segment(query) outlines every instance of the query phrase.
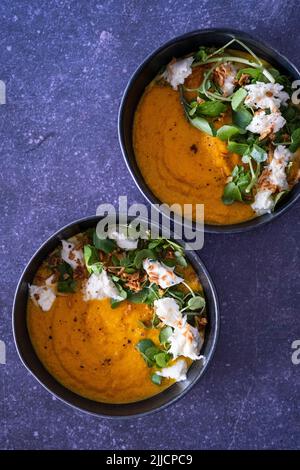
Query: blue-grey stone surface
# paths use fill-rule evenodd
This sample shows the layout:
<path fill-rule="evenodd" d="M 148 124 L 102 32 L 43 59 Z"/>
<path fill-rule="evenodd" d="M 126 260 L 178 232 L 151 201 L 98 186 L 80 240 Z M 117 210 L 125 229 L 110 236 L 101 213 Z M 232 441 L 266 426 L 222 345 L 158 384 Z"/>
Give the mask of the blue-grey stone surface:
<path fill-rule="evenodd" d="M 215 281 L 220 296 L 222 327 L 220 340 L 214 360 L 206 375 L 184 398 L 164 411 L 148 417 L 126 421 L 99 419 L 74 411 L 49 395 L 24 368 L 17 356 L 11 331 L 11 309 L 16 283 L 26 263 L 37 248 L 52 232 L 76 218 L 93 214 L 100 202 L 116 202 L 119 194 L 128 195 L 130 202 L 143 202 L 143 197 L 135 187 L 122 159 L 117 136 L 117 114 L 121 96 L 129 77 L 146 55 L 172 37 L 196 28 L 231 27 L 245 30 L 274 46 L 299 66 L 299 24 L 300 4 L 295 0 L 254 0 L 134 1 L 2 0 L 0 6 L 0 78 L 7 84 L 7 105 L 0 105 L 1 195 L 1 282 L 0 337 L 7 345 L 7 365 L 0 365 L 0 448 L 5 449 L 172 449 L 232 449 L 299 448 L 300 440 L 300 366 L 293 365 L 291 343 L 300 338 L 299 203 L 273 223 L 255 231 L 239 235 L 207 235 L 201 255 Z"/>

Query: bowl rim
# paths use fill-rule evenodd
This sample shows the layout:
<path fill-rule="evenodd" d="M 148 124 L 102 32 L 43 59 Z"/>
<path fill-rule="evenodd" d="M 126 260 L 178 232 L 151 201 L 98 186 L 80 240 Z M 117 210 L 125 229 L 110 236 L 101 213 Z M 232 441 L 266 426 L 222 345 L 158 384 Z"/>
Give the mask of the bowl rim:
<path fill-rule="evenodd" d="M 82 407 L 61 396 L 57 392 L 52 390 L 50 386 L 32 370 L 31 364 L 26 361 L 21 350 L 20 343 L 21 339 L 17 337 L 16 327 L 17 309 L 16 304 L 27 272 L 31 265 L 39 254 L 46 248 L 49 243 L 57 238 L 66 230 L 70 229 L 74 226 L 79 225 L 83 223 L 96 222 L 103 218 L 100 216 L 95 215 L 76 219 L 57 230 L 48 237 L 35 251 L 27 263 L 21 274 L 15 291 L 12 309 L 12 329 L 14 344 L 18 355 L 21 362 L 34 379 L 50 394 L 66 405 L 81 412 L 101 418 L 112 420 L 117 419 L 121 420 L 147 416 L 163 410 L 176 402 L 185 396 L 201 378 L 205 373 L 213 358 L 216 350 L 220 334 L 220 305 L 216 288 L 211 276 L 203 262 L 196 251 L 192 250 L 193 256 L 193 263 L 196 259 L 201 272 L 206 279 L 211 293 L 212 298 L 211 303 L 214 307 L 214 327 L 211 331 L 211 345 L 207 355 L 205 362 L 192 382 L 182 391 L 165 403 L 147 411 L 129 414 L 113 415 L 103 413 L 99 413 Z M 66 390 L 89 402 L 95 403 L 106 404 L 103 402 L 99 402 L 84 397 L 69 389 L 59 382 L 46 368 L 38 356 L 34 348 L 28 332 L 30 344 L 34 352 L 35 358 L 42 366 L 45 370 L 47 374 Z M 151 397 L 129 404 L 146 402 Z M 111 404 L 107 405 L 115 405 L 121 407 L 128 404 Z M 23 318 L 26 324 L 26 311 Z M 27 323 L 24 327 L 28 330 Z"/>
<path fill-rule="evenodd" d="M 253 42 L 257 48 L 262 48 L 273 54 L 277 62 L 285 69 L 287 64 L 299 80 L 300 78 L 300 71 L 291 61 L 275 48 L 261 40 L 258 40 L 248 33 L 241 30 L 228 28 L 205 28 L 191 31 L 174 37 L 161 45 L 153 51 L 148 54 L 138 66 L 131 75 L 124 90 L 121 100 L 118 113 L 118 139 L 122 154 L 127 168 L 135 184 L 145 199 L 160 213 L 172 220 L 172 216 L 166 212 L 160 210 L 158 206 L 163 203 L 155 195 L 147 184 L 141 172 L 137 172 L 129 160 L 124 139 L 123 126 L 123 117 L 126 105 L 128 95 L 134 85 L 137 78 L 146 66 L 161 52 L 173 45 L 191 37 L 217 33 L 227 35 L 234 35 L 245 41 L 249 40 Z M 294 194 L 293 198 L 283 202 L 277 210 L 270 214 L 265 214 L 246 221 L 228 225 L 204 223 L 203 228 L 206 233 L 223 234 L 227 234 L 247 232 L 253 230 L 271 222 L 289 210 L 297 201 L 300 197 L 300 183 L 297 183 L 292 189 L 293 192 L 298 186 L 298 192 Z"/>

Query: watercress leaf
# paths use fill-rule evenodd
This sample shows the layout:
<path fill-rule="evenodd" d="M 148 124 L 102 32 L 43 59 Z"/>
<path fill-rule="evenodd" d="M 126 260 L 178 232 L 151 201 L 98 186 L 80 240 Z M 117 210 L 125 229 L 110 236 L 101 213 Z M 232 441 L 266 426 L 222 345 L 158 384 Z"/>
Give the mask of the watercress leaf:
<path fill-rule="evenodd" d="M 200 296 L 195 296 L 190 298 L 187 304 L 188 308 L 193 311 L 194 310 L 204 309 L 206 303 L 204 298 Z"/>
<path fill-rule="evenodd" d="M 161 385 L 162 381 L 162 377 L 159 375 L 155 373 L 151 375 L 151 381 L 156 385 Z"/>
<path fill-rule="evenodd" d="M 150 339 L 142 339 L 137 343 L 136 348 L 139 352 L 144 353 L 149 348 L 155 346 L 153 341 Z"/>
<path fill-rule="evenodd" d="M 259 163 L 266 161 L 267 157 L 267 153 L 264 149 L 259 146 L 255 144 L 254 144 L 250 152 L 251 155 L 254 160 Z"/>
<path fill-rule="evenodd" d="M 76 281 L 72 279 L 69 279 L 65 280 L 59 280 L 57 284 L 57 286 L 58 292 L 65 293 L 74 293 L 76 290 Z"/>
<path fill-rule="evenodd" d="M 227 183 L 224 189 L 222 200 L 224 204 L 229 205 L 233 203 L 235 201 L 242 201 L 242 197 L 240 191 L 240 190 L 237 185 L 233 182 L 228 182 L 230 183 Z"/>
<path fill-rule="evenodd" d="M 163 351 L 164 352 L 160 352 L 154 356 L 155 361 L 157 366 L 161 368 L 166 367 L 168 364 L 172 356 L 168 353 Z"/>
<path fill-rule="evenodd" d="M 246 128 L 250 123 L 251 122 L 253 117 L 251 113 L 242 105 L 235 111 L 233 111 L 233 117 L 232 115 L 233 123 L 233 124 L 242 129 L 246 129 Z"/>
<path fill-rule="evenodd" d="M 249 147 L 247 144 L 245 144 L 233 141 L 229 141 L 231 142 L 228 142 L 228 150 L 233 153 L 235 153 L 241 155 L 245 154 L 248 151 Z"/>
<path fill-rule="evenodd" d="M 238 187 L 241 193 L 243 193 L 249 184 L 251 180 L 251 175 L 249 171 L 245 172 L 245 171 L 244 167 L 240 165 L 236 165 L 233 170 L 232 173 L 232 177 L 233 181 Z"/>
<path fill-rule="evenodd" d="M 276 83 L 277 83 L 281 84 L 284 88 L 285 91 L 291 96 L 293 92 L 292 83 L 290 78 L 286 75 L 279 74 L 276 78 Z"/>
<path fill-rule="evenodd" d="M 239 188 L 241 193 L 244 193 L 249 184 L 250 184 L 251 178 L 250 172 L 247 172 L 239 177 L 236 183 Z"/>
<path fill-rule="evenodd" d="M 151 240 L 150 241 L 148 245 L 149 250 L 150 249 L 154 249 L 161 245 L 164 241 L 164 239 L 160 238 Z"/>
<path fill-rule="evenodd" d="M 160 349 L 154 345 L 150 347 L 145 350 L 144 354 L 150 362 L 155 362 L 155 356 L 159 354 L 160 353 Z"/>
<path fill-rule="evenodd" d="M 206 48 L 203 46 L 202 45 L 196 53 L 195 53 L 194 57 L 197 62 L 205 62 L 206 59 L 208 54 Z"/>
<path fill-rule="evenodd" d="M 67 263 L 64 261 L 58 265 L 59 279 L 60 280 L 62 281 L 67 279 L 69 278 L 73 278 L 73 270 L 71 266 Z"/>
<path fill-rule="evenodd" d="M 238 177 L 240 170 L 240 166 L 237 165 L 233 168 L 232 173 L 233 174 L 231 174 L 233 178 L 233 179 L 237 177 Z"/>
<path fill-rule="evenodd" d="M 284 108 L 283 107 L 282 114 L 284 118 L 285 118 L 287 122 L 292 122 L 297 116 L 297 110 L 295 106 L 290 105 Z"/>
<path fill-rule="evenodd" d="M 251 67 L 247 68 L 240 69 L 236 77 L 238 81 L 241 77 L 243 73 L 244 74 L 248 75 L 255 80 L 258 80 L 261 74 L 261 73 L 260 69 L 256 68 L 249 68 Z"/>
<path fill-rule="evenodd" d="M 93 273 L 101 273 L 103 268 L 103 264 L 99 259 L 99 255 L 98 251 L 94 246 L 90 245 L 85 245 L 83 251 L 85 264 L 87 269 L 90 274 Z"/>
<path fill-rule="evenodd" d="M 293 130 L 291 137 L 292 141 L 292 143 L 289 147 L 289 149 L 291 152 L 295 152 L 298 148 L 300 145 L 300 128 Z"/>
<path fill-rule="evenodd" d="M 190 119 L 191 124 L 198 129 L 212 136 L 216 135 L 215 134 L 215 132 L 212 127 L 210 123 L 205 119 L 201 117 L 197 117 Z"/>
<path fill-rule="evenodd" d="M 63 262 L 59 264 L 57 268 L 58 270 L 59 276 L 57 286 L 58 292 L 67 293 L 72 293 L 76 291 L 76 282 L 73 278 L 73 270 L 71 266 L 67 263 L 64 260 Z"/>
<path fill-rule="evenodd" d="M 166 258 L 168 259 L 164 259 L 163 263 L 167 266 L 173 268 L 174 266 L 175 268 L 177 264 L 179 264 L 176 258 L 172 259 L 170 258 Z"/>
<path fill-rule="evenodd" d="M 151 288 L 147 287 L 148 294 L 144 302 L 145 304 L 149 305 L 153 305 L 154 301 L 159 298 L 158 292 L 158 288 L 159 289 L 157 285 L 152 285 Z"/>
<path fill-rule="evenodd" d="M 168 239 L 164 239 L 165 241 L 165 248 L 169 248 L 173 249 L 174 253 L 176 251 L 181 253 L 182 255 L 184 252 L 184 251 L 181 245 L 173 241 Z"/>
<path fill-rule="evenodd" d="M 119 299 L 111 299 L 111 308 L 113 308 L 113 309 L 119 306 L 127 297 L 127 291 L 124 290 L 121 285 L 115 282 L 115 286 L 116 286 L 118 290 L 118 294 L 121 298 L 121 300 Z"/>
<path fill-rule="evenodd" d="M 237 111 L 240 105 L 242 104 L 246 97 L 248 93 L 247 92 L 244 88 L 241 87 L 233 94 L 231 102 L 232 109 L 235 111 Z"/>
<path fill-rule="evenodd" d="M 120 266 L 125 267 L 132 267 L 133 262 L 132 261 L 129 255 L 130 254 L 125 255 L 124 257 L 120 258 L 119 262 Z"/>
<path fill-rule="evenodd" d="M 138 251 L 137 252 L 134 258 L 134 266 L 138 269 L 140 269 L 142 266 L 143 260 L 147 258 L 153 259 L 157 259 L 156 258 L 154 251 L 148 248 L 143 249 Z"/>
<path fill-rule="evenodd" d="M 225 104 L 220 101 L 207 101 L 205 102 L 197 105 L 197 114 L 199 114 L 210 117 L 216 117 L 225 112 L 227 108 Z"/>
<path fill-rule="evenodd" d="M 152 340 L 148 339 L 142 339 L 136 346 L 136 348 L 140 353 L 148 366 L 148 367 L 152 367 L 154 365 L 155 361 L 154 357 L 159 351 L 159 350 L 155 345 Z"/>
<path fill-rule="evenodd" d="M 250 164 L 251 160 L 251 156 L 248 154 L 244 154 L 242 158 L 242 162 L 245 164 Z"/>
<path fill-rule="evenodd" d="M 119 283 L 115 282 L 115 285 L 118 290 L 118 294 L 124 301 L 127 297 L 127 292 Z"/>
<path fill-rule="evenodd" d="M 137 292 L 128 293 L 128 300 L 133 303 L 139 304 L 141 303 L 145 303 L 146 300 L 148 296 L 149 290 L 146 288 L 143 289 Z"/>
<path fill-rule="evenodd" d="M 90 268 L 89 272 L 92 273 L 98 274 L 102 272 L 103 268 L 103 264 L 99 261 L 100 262 L 95 263 L 90 266 Z"/>
<path fill-rule="evenodd" d="M 216 134 L 218 138 L 219 138 L 224 141 L 228 140 L 229 139 L 233 136 L 240 133 L 240 129 L 238 127 L 230 125 L 224 125 L 218 129 Z"/>
<path fill-rule="evenodd" d="M 169 338 L 173 332 L 173 330 L 170 326 L 166 326 L 160 330 L 159 336 L 159 340 L 161 344 L 165 345 L 168 341 Z"/>
<path fill-rule="evenodd" d="M 176 259 L 176 263 L 183 267 L 187 267 L 187 262 L 184 256 L 178 252 L 175 252 Z"/>
<path fill-rule="evenodd" d="M 277 69 L 273 68 L 268 68 L 268 73 L 269 71 L 277 83 L 277 80 L 280 76 L 281 75 L 279 71 Z"/>
<path fill-rule="evenodd" d="M 98 249 L 99 249 L 105 253 L 108 254 L 115 250 L 117 247 L 116 242 L 113 240 L 107 238 L 105 239 L 100 239 L 97 235 L 96 231 L 95 231 L 93 236 L 93 240 L 94 246 Z"/>

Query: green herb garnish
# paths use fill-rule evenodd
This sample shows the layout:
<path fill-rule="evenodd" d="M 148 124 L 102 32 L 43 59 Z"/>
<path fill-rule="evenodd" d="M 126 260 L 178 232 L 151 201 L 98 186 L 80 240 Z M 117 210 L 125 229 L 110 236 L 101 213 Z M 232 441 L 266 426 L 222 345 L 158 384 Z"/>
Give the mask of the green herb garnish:
<path fill-rule="evenodd" d="M 87 269 L 90 274 L 93 273 L 101 273 L 103 269 L 103 264 L 99 259 L 99 253 L 96 247 L 91 245 L 85 245 L 83 251 L 85 264 Z"/>
<path fill-rule="evenodd" d="M 233 111 L 232 117 L 234 126 L 235 125 L 241 129 L 246 130 L 246 127 L 249 125 L 253 118 L 253 116 L 250 111 L 248 111 L 244 105 L 241 105 L 237 110 Z"/>
<path fill-rule="evenodd" d="M 172 359 L 172 355 L 156 346 L 152 340 L 148 339 L 142 339 L 136 346 L 137 350 L 139 351 L 148 366 L 151 367 L 155 366 L 159 368 L 166 367 L 171 359 Z"/>
<path fill-rule="evenodd" d="M 76 281 L 72 279 L 67 279 L 69 280 L 62 280 L 58 281 L 57 286 L 58 292 L 65 293 L 74 293 L 76 290 Z"/>
<path fill-rule="evenodd" d="M 289 145 L 289 150 L 292 152 L 294 152 L 299 148 L 300 144 L 300 128 L 297 128 L 292 132 L 291 139 L 292 142 L 290 146 Z"/>
<path fill-rule="evenodd" d="M 169 326 L 165 326 L 160 330 L 159 339 L 160 342 L 165 348 L 168 341 L 173 332 L 173 329 Z"/>
<path fill-rule="evenodd" d="M 231 105 L 233 110 L 236 111 L 237 111 L 240 106 L 243 102 L 247 95 L 247 91 L 243 88 L 241 86 L 232 96 Z"/>
<path fill-rule="evenodd" d="M 73 270 L 71 266 L 67 263 L 63 261 L 57 268 L 59 273 L 59 277 L 57 285 L 57 288 L 58 292 L 65 293 L 74 293 L 76 290 L 76 282 L 73 278 Z"/>
<path fill-rule="evenodd" d="M 225 141 L 229 139 L 235 135 L 240 133 L 243 132 L 241 129 L 236 126 L 232 125 L 224 125 L 220 128 L 219 128 L 216 135 L 222 140 Z"/>
<path fill-rule="evenodd" d="M 162 381 L 162 377 L 159 375 L 155 373 L 151 375 L 151 381 L 156 385 L 161 385 Z"/>
<path fill-rule="evenodd" d="M 133 261 L 134 265 L 137 269 L 141 269 L 142 265 L 144 260 L 148 258 L 151 259 L 155 259 L 156 257 L 154 251 L 148 248 L 147 248 L 137 251 Z"/>
<path fill-rule="evenodd" d="M 235 166 L 232 173 L 232 181 L 226 184 L 223 194 L 222 199 L 224 204 L 229 205 L 236 201 L 242 202 L 243 196 L 251 181 L 251 174 L 249 171 L 245 171 L 245 168 L 242 166 Z"/>
<path fill-rule="evenodd" d="M 102 239 L 97 236 L 97 232 L 95 231 L 93 235 L 93 241 L 95 248 L 96 248 L 102 251 L 107 254 L 111 253 L 113 251 L 117 248 L 116 242 L 115 241 L 108 238 Z"/>

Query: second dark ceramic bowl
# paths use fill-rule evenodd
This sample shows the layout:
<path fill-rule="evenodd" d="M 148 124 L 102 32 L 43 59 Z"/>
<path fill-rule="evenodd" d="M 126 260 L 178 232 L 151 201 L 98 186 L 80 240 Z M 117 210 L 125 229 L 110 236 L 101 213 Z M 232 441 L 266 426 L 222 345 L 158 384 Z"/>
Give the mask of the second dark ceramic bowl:
<path fill-rule="evenodd" d="M 253 50 L 260 58 L 264 59 L 274 67 L 296 80 L 300 78 L 300 73 L 292 63 L 279 52 L 241 31 L 222 29 L 209 29 L 191 32 L 171 40 L 155 51 L 140 65 L 130 80 L 124 93 L 119 112 L 119 141 L 126 164 L 137 186 L 148 201 L 153 204 L 160 204 L 165 201 L 159 201 L 147 185 L 137 165 L 133 148 L 133 138 L 132 134 L 134 115 L 140 99 L 146 87 L 155 77 L 163 66 L 169 63 L 174 57 L 179 58 L 196 50 L 201 46 L 224 46 L 233 36 L 241 40 Z M 300 184 L 297 184 L 292 190 L 278 205 L 273 214 L 267 214 L 245 222 L 232 225 L 219 225 L 205 224 L 205 231 L 213 233 L 230 233 L 246 231 L 263 225 L 273 220 L 293 205 L 300 195 Z M 238 44 L 233 47 L 239 49 Z"/>
<path fill-rule="evenodd" d="M 76 221 L 62 228 L 48 239 L 33 256 L 27 265 L 21 277 L 16 291 L 13 308 L 13 329 L 16 348 L 23 363 L 33 375 L 47 390 L 65 403 L 82 411 L 108 418 L 124 418 L 139 415 L 145 415 L 164 408 L 183 396 L 202 376 L 211 362 L 216 346 L 219 330 L 219 310 L 216 292 L 212 281 L 205 267 L 195 252 L 187 251 L 187 257 L 197 273 L 204 289 L 208 309 L 208 324 L 204 344 L 200 353 L 206 357 L 205 365 L 200 361 L 195 361 L 189 370 L 187 380 L 175 384 L 161 393 L 145 400 L 129 404 L 110 404 L 93 401 L 78 395 L 60 384 L 45 368 L 37 356 L 30 339 L 27 327 L 26 317 L 27 313 L 28 285 L 32 283 L 37 270 L 49 254 L 60 244 L 62 239 L 67 239 L 91 227 L 95 227 L 101 217 L 93 216 Z"/>

